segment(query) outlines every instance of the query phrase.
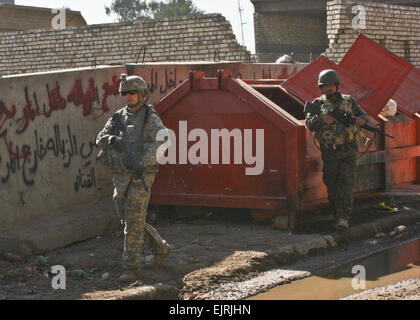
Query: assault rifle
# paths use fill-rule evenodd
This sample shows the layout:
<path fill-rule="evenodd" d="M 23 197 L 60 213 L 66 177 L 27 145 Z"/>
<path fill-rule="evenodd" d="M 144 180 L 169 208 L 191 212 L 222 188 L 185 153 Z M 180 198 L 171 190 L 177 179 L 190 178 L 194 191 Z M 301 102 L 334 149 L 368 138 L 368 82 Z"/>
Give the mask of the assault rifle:
<path fill-rule="evenodd" d="M 337 120 L 339 124 L 337 128 L 338 133 L 342 132 L 344 127 L 348 127 L 356 123 L 356 118 L 354 118 L 343 110 L 337 108 L 331 109 L 327 114 L 331 116 Z M 304 113 L 309 113 L 315 115 L 321 115 L 322 113 L 320 104 L 312 103 L 307 101 L 305 104 Z M 365 124 L 360 127 L 369 131 L 381 134 L 393 139 L 395 138 L 380 129 L 376 127 L 371 126 L 367 124 Z"/>
<path fill-rule="evenodd" d="M 129 144 L 129 134 L 126 128 L 121 119 L 121 114 L 115 113 L 112 118 L 117 127 L 122 133 L 123 156 L 123 163 L 125 167 L 129 170 L 133 170 L 134 172 L 133 177 L 137 180 L 141 180 L 144 186 L 146 191 L 149 192 L 149 191 L 145 182 L 143 176 L 144 167 L 141 161 L 141 157 L 140 153 L 136 152 L 137 151 L 132 150 Z"/>

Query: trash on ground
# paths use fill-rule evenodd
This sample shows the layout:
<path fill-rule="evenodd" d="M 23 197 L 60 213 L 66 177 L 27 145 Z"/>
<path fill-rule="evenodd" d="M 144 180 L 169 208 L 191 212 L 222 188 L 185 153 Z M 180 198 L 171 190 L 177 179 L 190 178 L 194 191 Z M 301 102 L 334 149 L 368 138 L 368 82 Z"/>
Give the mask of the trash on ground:
<path fill-rule="evenodd" d="M 386 237 L 386 234 L 382 232 L 378 233 L 375 235 L 375 238 L 381 238 Z"/>
<path fill-rule="evenodd" d="M 36 266 L 43 265 L 48 265 L 48 258 L 44 256 L 38 256 L 36 260 L 35 259 L 35 264 Z"/>
<path fill-rule="evenodd" d="M 80 277 L 84 277 L 89 278 L 89 274 L 85 271 L 80 269 L 74 269 L 76 270 L 72 270 L 72 273 L 77 276 Z"/>
<path fill-rule="evenodd" d="M 37 274 L 38 271 L 37 270 L 36 266 L 32 267 L 25 267 L 25 271 L 30 274 Z"/>
<path fill-rule="evenodd" d="M 132 288 L 137 286 L 141 286 L 142 284 L 143 283 L 139 280 L 136 280 L 135 282 L 129 285 L 129 288 Z"/>
<path fill-rule="evenodd" d="M 396 207 L 394 207 L 388 206 L 385 202 L 381 202 L 380 204 L 379 202 L 379 206 L 384 209 L 388 211 L 392 211 L 395 212 L 400 210 Z"/>
<path fill-rule="evenodd" d="M 368 240 L 366 241 L 364 242 L 370 245 L 375 245 L 379 242 L 376 240 Z"/>
<path fill-rule="evenodd" d="M 102 273 L 101 280 L 108 280 L 112 277 L 111 276 L 109 272 L 107 272 L 103 274 Z"/>
<path fill-rule="evenodd" d="M 406 230 L 406 226 L 402 225 L 395 227 L 393 231 L 391 233 L 390 231 L 390 236 L 394 236 L 403 232 Z"/>
<path fill-rule="evenodd" d="M 4 255 L 4 259 L 11 262 L 21 262 L 24 260 L 19 256 L 11 253 L 7 253 Z"/>

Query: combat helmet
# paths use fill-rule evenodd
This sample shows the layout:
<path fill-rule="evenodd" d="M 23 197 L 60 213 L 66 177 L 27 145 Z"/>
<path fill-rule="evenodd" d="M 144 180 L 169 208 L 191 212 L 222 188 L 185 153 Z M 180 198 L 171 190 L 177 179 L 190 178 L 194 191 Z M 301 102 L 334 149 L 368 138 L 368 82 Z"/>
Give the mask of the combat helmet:
<path fill-rule="evenodd" d="M 132 91 L 134 90 L 140 93 L 144 93 L 144 95 L 148 95 L 148 88 L 146 82 L 141 77 L 137 76 L 127 76 L 127 74 L 121 74 L 120 81 L 121 79 L 119 91 L 120 93 L 128 91 Z"/>
<path fill-rule="evenodd" d="M 318 82 L 318 86 L 321 87 L 330 84 L 334 84 L 339 85 L 341 82 L 337 72 L 335 70 L 331 69 L 327 69 L 320 72 Z"/>

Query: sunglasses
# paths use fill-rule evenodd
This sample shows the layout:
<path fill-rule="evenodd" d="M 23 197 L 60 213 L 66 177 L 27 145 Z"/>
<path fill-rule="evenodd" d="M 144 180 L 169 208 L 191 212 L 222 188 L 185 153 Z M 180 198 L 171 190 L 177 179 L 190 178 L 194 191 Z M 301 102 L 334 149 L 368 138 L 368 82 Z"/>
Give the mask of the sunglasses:
<path fill-rule="evenodd" d="M 126 94 L 133 95 L 137 94 L 137 91 L 133 90 L 130 90 L 130 91 L 121 92 L 122 97 L 123 96 L 124 96 L 128 95 Z"/>

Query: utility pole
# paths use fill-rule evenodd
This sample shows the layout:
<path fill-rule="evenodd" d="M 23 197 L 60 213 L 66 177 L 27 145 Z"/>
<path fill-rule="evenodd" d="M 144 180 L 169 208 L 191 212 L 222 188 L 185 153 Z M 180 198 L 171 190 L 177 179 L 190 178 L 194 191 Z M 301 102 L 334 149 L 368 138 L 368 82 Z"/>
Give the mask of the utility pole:
<path fill-rule="evenodd" d="M 238 0 L 238 7 L 240 19 L 241 26 L 242 38 L 242 45 L 244 45 L 244 34 L 243 25 L 244 25 L 248 22 L 243 22 L 242 17 L 243 8 L 242 8 L 240 4 L 240 0 Z"/>

